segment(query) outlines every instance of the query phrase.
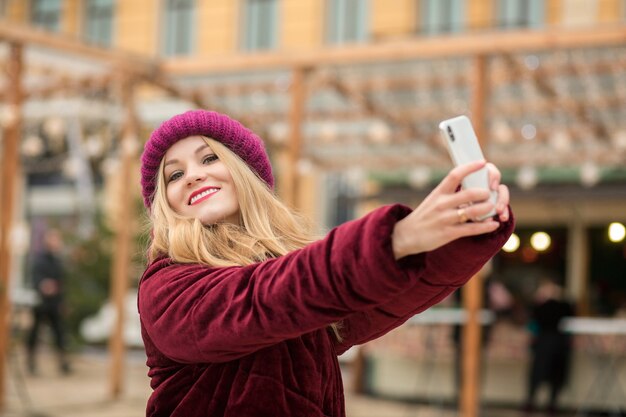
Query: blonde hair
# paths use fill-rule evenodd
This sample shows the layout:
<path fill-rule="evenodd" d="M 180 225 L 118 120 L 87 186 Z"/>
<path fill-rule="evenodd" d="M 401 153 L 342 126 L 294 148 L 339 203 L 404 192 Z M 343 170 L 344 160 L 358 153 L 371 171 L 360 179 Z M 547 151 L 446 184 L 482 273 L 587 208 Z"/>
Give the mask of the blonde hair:
<path fill-rule="evenodd" d="M 317 239 L 310 231 L 310 227 L 301 217 L 291 210 L 277 198 L 265 183 L 248 166 L 243 160 L 218 141 L 203 136 L 205 141 L 220 160 L 226 165 L 233 179 L 240 211 L 240 224 L 221 223 L 205 226 L 198 219 L 181 216 L 169 206 L 166 196 L 166 187 L 162 160 L 159 169 L 150 219 L 152 224 L 152 241 L 147 252 L 150 263 L 164 254 L 179 263 L 199 263 L 217 267 L 248 265 L 271 258 L 277 257 L 303 247 Z"/>
<path fill-rule="evenodd" d="M 243 266 L 284 255 L 292 251 L 304 247 L 318 238 L 310 232 L 310 225 L 300 216 L 290 209 L 277 198 L 262 179 L 257 176 L 242 159 L 219 142 L 207 137 L 202 137 L 218 158 L 226 165 L 233 179 L 240 211 L 240 224 L 219 223 L 207 226 L 203 225 L 198 219 L 185 217 L 178 214 L 170 207 L 167 201 L 163 159 L 158 171 L 157 182 L 150 217 L 152 228 L 152 239 L 148 251 L 148 259 L 151 263 L 160 256 L 167 256 L 177 263 L 198 263 L 216 267 L 235 266 Z M 333 323 L 328 325 L 339 342 L 343 339 L 339 333 L 340 323 Z"/>

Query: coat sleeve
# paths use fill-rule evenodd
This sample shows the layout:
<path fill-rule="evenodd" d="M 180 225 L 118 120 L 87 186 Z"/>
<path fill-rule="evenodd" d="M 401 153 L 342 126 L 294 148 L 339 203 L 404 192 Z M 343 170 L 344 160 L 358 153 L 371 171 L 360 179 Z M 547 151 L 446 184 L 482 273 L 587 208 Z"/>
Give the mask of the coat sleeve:
<path fill-rule="evenodd" d="M 336 343 L 337 354 L 341 354 L 354 345 L 361 344 L 381 336 L 404 323 L 413 316 L 436 304 L 465 283 L 481 269 L 483 265 L 499 251 L 513 231 L 515 222 L 511 211 L 510 219 L 495 231 L 489 234 L 459 239 L 425 254 L 423 273 L 405 290 L 397 294 L 384 304 L 352 314 L 341 322 L 339 330 L 342 340 Z M 416 260 L 404 259 L 404 268 Z"/>
<path fill-rule="evenodd" d="M 159 350 L 172 359 L 183 363 L 220 362 L 239 358 L 267 346 L 325 327 L 334 322 L 340 321 L 353 313 L 384 304 L 413 285 L 422 271 L 421 262 L 415 260 L 412 269 L 403 268 L 394 258 L 391 246 L 391 233 L 396 222 L 407 214 L 404 207 L 396 205 L 381 208 L 358 220 L 346 223 L 330 232 L 326 238 L 282 257 L 243 267 L 213 268 L 195 264 L 176 264 L 167 259 L 157 261 L 148 267 L 140 284 L 138 301 L 142 325 Z"/>

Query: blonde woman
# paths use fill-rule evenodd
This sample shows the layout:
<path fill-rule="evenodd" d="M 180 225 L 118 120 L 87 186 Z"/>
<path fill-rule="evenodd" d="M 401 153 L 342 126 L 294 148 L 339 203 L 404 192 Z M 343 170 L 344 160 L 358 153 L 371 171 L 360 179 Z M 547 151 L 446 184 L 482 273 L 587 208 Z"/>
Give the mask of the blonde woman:
<path fill-rule="evenodd" d="M 301 220 L 274 195 L 272 170 L 261 139 L 238 122 L 222 114 L 197 109 L 172 117 L 153 132 L 142 154 L 142 193 L 153 225 L 148 266 L 140 282 L 138 303 L 153 392 L 147 406 L 147 416 L 268 416 L 340 417 L 345 415 L 343 389 L 337 356 L 352 346 L 377 338 L 446 297 L 476 273 L 502 246 L 515 226 L 508 207 L 508 189 L 500 183 L 500 172 L 489 163 L 491 186 L 499 191 L 495 217 L 481 222 L 468 221 L 491 211 L 487 190 L 457 190 L 462 178 L 486 165 L 485 161 L 454 168 L 415 210 L 399 205 L 384 206 L 360 219 L 341 225 L 319 240 L 306 230 Z"/>

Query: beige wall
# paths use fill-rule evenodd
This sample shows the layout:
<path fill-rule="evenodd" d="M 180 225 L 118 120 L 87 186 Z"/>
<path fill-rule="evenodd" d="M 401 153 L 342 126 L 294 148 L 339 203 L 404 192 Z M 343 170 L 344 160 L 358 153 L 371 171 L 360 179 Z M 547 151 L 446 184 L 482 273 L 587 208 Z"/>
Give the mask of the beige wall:
<path fill-rule="evenodd" d="M 612 23 L 621 20 L 622 12 L 622 7 L 623 1 L 617 0 L 600 0 L 598 6 L 598 22 L 605 23 Z"/>
<path fill-rule="evenodd" d="M 468 3 L 466 12 L 468 21 L 468 29 L 472 30 L 484 28 L 489 28 L 493 26 L 494 16 L 494 7 L 493 0 L 473 0 Z"/>
<path fill-rule="evenodd" d="M 371 0 L 371 9 L 369 13 L 370 18 L 371 36 L 373 40 L 398 37 L 404 37 L 412 35 L 417 29 L 417 2 L 414 0 Z"/>
<path fill-rule="evenodd" d="M 279 49 L 290 50 L 302 48 L 313 49 L 319 47 L 323 42 L 325 6 L 325 2 L 320 0 L 282 0 L 282 7 L 280 8 L 278 18 L 280 22 L 279 33 Z"/>
<path fill-rule="evenodd" d="M 198 55 L 204 57 L 216 54 L 224 54 L 238 49 L 240 21 L 240 1 L 234 0 L 211 0 L 198 3 L 199 10 L 197 14 L 196 25 L 198 37 L 195 47 Z"/>
<path fill-rule="evenodd" d="M 203 0 L 197 2 L 195 56 L 180 59 L 203 59 L 213 56 L 238 53 L 241 28 L 241 6 L 244 0 Z M 142 0 L 122 1 L 116 1 L 113 46 L 151 56 L 158 55 L 163 34 L 160 22 L 162 15 L 162 0 Z M 325 0 L 280 0 L 278 48 L 282 50 L 316 49 L 324 46 Z M 370 0 L 370 34 L 373 41 L 413 36 L 419 29 L 419 2 L 415 0 Z M 546 0 L 546 19 L 548 25 L 569 25 L 619 22 L 624 13 L 622 0 L 598 0 L 594 2 L 583 0 Z M 473 30 L 492 27 L 495 0 L 468 0 L 466 12 L 468 21 L 468 29 Z M 62 32 L 77 35 L 82 31 L 82 9 L 84 0 L 63 0 Z M 30 0 L 13 1 L 8 4 L 7 19 L 26 24 L 29 18 Z"/>
<path fill-rule="evenodd" d="M 61 32 L 76 36 L 80 36 L 82 27 L 82 18 L 83 14 L 82 9 L 83 5 L 83 1 L 79 0 L 63 0 L 62 7 L 63 13 L 61 21 Z"/>
<path fill-rule="evenodd" d="M 158 28 L 158 22 L 161 17 L 160 12 L 160 7 L 156 7 L 155 4 L 161 5 L 161 0 L 134 0 L 130 1 L 116 1 L 116 9 L 115 22 L 117 33 L 114 34 L 114 47 L 135 52 L 144 54 L 149 56 L 153 56 L 157 53 L 162 33 Z"/>
<path fill-rule="evenodd" d="M 559 23 L 564 26 L 577 27 L 591 26 L 597 21 L 599 6 L 603 1 L 592 2 L 587 0 L 562 0 L 561 10 L 561 14 L 558 20 Z"/>
<path fill-rule="evenodd" d="M 547 3 L 546 16 L 546 20 L 549 25 L 556 25 L 560 23 L 562 12 L 562 0 L 549 0 Z"/>
<path fill-rule="evenodd" d="M 26 23 L 29 18 L 30 0 L 24 0 L 22 1 L 9 1 L 6 12 L 7 19 L 14 22 L 22 23 Z"/>

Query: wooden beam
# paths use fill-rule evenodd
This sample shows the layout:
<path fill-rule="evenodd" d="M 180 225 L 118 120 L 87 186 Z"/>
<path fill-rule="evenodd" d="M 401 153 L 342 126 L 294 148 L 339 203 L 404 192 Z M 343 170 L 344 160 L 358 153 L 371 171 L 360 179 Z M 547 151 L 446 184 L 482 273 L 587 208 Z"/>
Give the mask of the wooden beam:
<path fill-rule="evenodd" d="M 207 104 L 202 97 L 201 89 L 186 89 L 179 86 L 162 74 L 153 76 L 152 78 L 146 80 L 173 96 L 192 102 L 197 108 L 206 108 Z M 217 105 L 211 108 L 217 111 Z"/>
<path fill-rule="evenodd" d="M 18 144 L 21 138 L 22 122 L 22 96 L 23 46 L 18 43 L 10 43 L 9 59 L 6 71 L 8 78 L 8 85 L 13 86 L 7 98 L 7 106 L 10 110 L 9 117 L 4 121 L 3 146 L 0 163 L 1 175 L 1 197 L 2 207 L 0 211 L 0 415 L 5 406 L 5 382 L 6 372 L 5 367 L 10 338 L 9 326 L 10 308 L 9 292 L 11 265 L 11 235 L 15 203 L 16 184 L 21 172 L 19 149 Z"/>
<path fill-rule="evenodd" d="M 462 331 L 462 368 L 460 412 L 461 417 L 478 417 L 480 401 L 481 369 L 481 336 L 482 330 L 480 320 L 480 312 L 483 302 L 482 298 L 483 284 L 481 277 L 481 271 L 463 287 L 463 302 L 466 313 L 467 320 Z M 479 55 L 474 58 L 473 78 L 471 86 L 472 94 L 471 116 L 473 125 L 480 142 L 484 144 L 485 132 L 485 104 L 487 85 L 487 58 L 483 55 Z"/>
<path fill-rule="evenodd" d="M 517 78 L 522 78 L 526 73 L 535 85 L 538 91 L 545 97 L 552 99 L 559 98 L 560 94 L 547 75 L 543 68 L 539 68 L 535 71 L 528 71 L 523 69 L 521 64 L 514 59 L 510 54 L 503 54 L 502 56 L 507 65 L 510 72 Z M 601 120 L 594 119 L 588 110 L 590 110 L 588 100 L 575 100 L 575 105 L 573 109 L 574 116 L 584 123 L 590 126 L 595 136 L 599 138 L 606 138 L 610 137 L 610 132 Z M 579 68 L 573 65 L 574 75 L 581 79 L 584 78 Z"/>
<path fill-rule="evenodd" d="M 89 45 L 69 36 L 44 30 L 34 28 L 30 26 L 17 25 L 3 20 L 0 26 L 0 41 L 16 42 L 26 45 L 33 45 L 74 54 L 104 62 L 123 71 L 142 76 L 150 76 L 160 73 L 160 66 L 157 61 L 137 54 Z"/>
<path fill-rule="evenodd" d="M 111 298 L 115 307 L 116 315 L 115 325 L 109 341 L 109 351 L 111 355 L 111 367 L 110 394 L 113 399 L 119 399 L 123 391 L 125 345 L 124 338 L 125 300 L 128 287 L 129 270 L 131 258 L 132 233 L 134 198 L 130 185 L 121 186 L 118 206 L 119 212 L 116 218 L 117 222 L 115 226 L 115 243 L 113 257 L 113 266 L 111 272 Z M 136 158 L 136 152 L 139 146 L 139 122 L 135 107 L 133 81 L 125 76 L 121 81 L 121 91 L 122 103 L 126 110 L 126 120 L 120 148 L 121 158 L 121 177 L 125 180 L 133 177 L 132 172 L 132 165 Z"/>
<path fill-rule="evenodd" d="M 626 41 L 626 25 L 620 25 L 597 27 L 590 29 L 548 29 L 539 31 L 531 30 L 504 32 L 487 32 L 427 38 L 414 38 L 398 41 L 335 47 L 306 52 L 284 51 L 264 53 L 227 55 L 208 59 L 201 57 L 168 61 L 163 63 L 163 67 L 171 76 L 180 75 L 203 74 L 236 71 L 253 71 L 273 69 L 286 69 L 298 67 L 317 67 L 325 65 L 341 65 L 434 58 L 456 57 L 532 51 L 600 46 L 621 45 Z"/>
<path fill-rule="evenodd" d="M 302 152 L 302 125 L 304 121 L 306 98 L 306 80 L 309 69 L 304 67 L 297 67 L 292 71 L 291 94 L 291 101 L 289 119 L 289 130 L 290 130 L 288 147 L 287 164 L 285 175 L 283 183 L 285 187 L 283 195 L 287 204 L 293 208 L 298 208 L 298 195 L 300 179 L 300 175 L 298 171 L 298 165 Z"/>
<path fill-rule="evenodd" d="M 24 100 L 42 98 L 46 98 L 60 92 L 67 94 L 83 95 L 94 90 L 99 90 L 108 89 L 113 77 L 111 74 L 101 74 L 96 76 L 74 77 L 67 75 L 59 78 L 53 77 L 44 84 L 29 88 L 23 92 L 23 96 Z M 0 100 L 7 96 L 9 88 L 5 88 L 4 91 L 0 89 Z"/>
<path fill-rule="evenodd" d="M 389 136 L 389 141 L 391 141 L 399 136 L 409 137 L 413 139 L 420 136 L 415 123 L 416 113 L 411 113 L 403 112 L 391 108 L 382 103 L 377 103 L 374 99 L 371 94 L 367 94 L 368 90 L 358 87 L 339 79 L 336 75 L 328 80 L 328 84 L 334 88 L 337 92 L 345 98 L 352 101 L 359 109 L 361 118 L 382 118 L 390 129 Z M 430 144 L 432 150 L 438 153 L 443 153 L 443 146 L 437 146 L 441 139 L 437 136 L 436 141 L 430 140 L 432 138 L 425 138 Z M 388 86 L 389 91 L 392 87 Z"/>

